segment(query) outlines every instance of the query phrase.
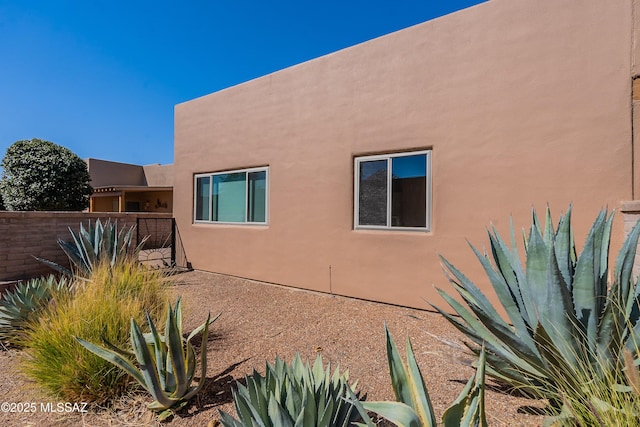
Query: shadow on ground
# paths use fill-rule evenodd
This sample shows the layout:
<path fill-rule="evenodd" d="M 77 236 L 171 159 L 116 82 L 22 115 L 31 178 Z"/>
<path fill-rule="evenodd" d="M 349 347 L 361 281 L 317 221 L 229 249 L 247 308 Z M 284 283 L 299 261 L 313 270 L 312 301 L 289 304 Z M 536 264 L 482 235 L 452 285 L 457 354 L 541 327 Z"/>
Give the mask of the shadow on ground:
<path fill-rule="evenodd" d="M 235 387 L 236 382 L 244 383 L 244 378 L 240 379 L 234 378 L 231 374 L 237 367 L 249 360 L 249 357 L 229 366 L 224 370 L 211 378 L 206 378 L 205 383 L 202 389 L 191 402 L 189 405 L 184 408 L 178 413 L 181 418 L 190 418 L 202 411 L 233 402 L 232 388 Z M 194 381 L 199 381 L 199 378 L 194 378 Z M 211 415 L 217 417 L 217 413 Z"/>

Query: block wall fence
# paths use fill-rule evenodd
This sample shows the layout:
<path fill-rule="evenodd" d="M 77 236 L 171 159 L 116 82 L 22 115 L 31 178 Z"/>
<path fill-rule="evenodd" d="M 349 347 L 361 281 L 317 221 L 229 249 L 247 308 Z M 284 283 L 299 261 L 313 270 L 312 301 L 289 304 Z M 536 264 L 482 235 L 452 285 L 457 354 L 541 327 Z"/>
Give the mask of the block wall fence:
<path fill-rule="evenodd" d="M 74 212 L 16 212 L 0 211 L 0 282 L 12 282 L 51 273 L 54 271 L 35 260 L 33 256 L 40 257 L 64 265 L 68 265 L 68 259 L 57 243 L 57 239 L 71 240 L 70 228 L 75 232 L 79 232 L 80 222 L 87 226 L 90 219 L 93 223 L 98 219 L 104 221 L 110 218 L 118 221 L 118 225 L 129 227 L 136 224 L 138 218 L 171 218 L 173 214 L 167 213 L 96 213 Z"/>
<path fill-rule="evenodd" d="M 107 213 L 63 212 L 14 212 L 0 211 L 0 292 L 9 283 L 51 273 L 51 269 L 36 261 L 33 256 L 44 258 L 63 265 L 68 265 L 68 259 L 57 243 L 58 239 L 70 240 L 69 227 L 77 232 L 81 223 L 87 225 L 89 220 L 94 221 L 98 219 L 105 220 L 109 218 L 118 221 L 119 225 L 128 227 L 136 224 L 138 218 L 171 218 L 172 214 L 162 213 Z M 620 211 L 623 216 L 625 237 L 640 218 L 640 200 L 622 203 Z M 640 273 L 640 246 L 635 258 L 634 269 L 635 274 Z"/>

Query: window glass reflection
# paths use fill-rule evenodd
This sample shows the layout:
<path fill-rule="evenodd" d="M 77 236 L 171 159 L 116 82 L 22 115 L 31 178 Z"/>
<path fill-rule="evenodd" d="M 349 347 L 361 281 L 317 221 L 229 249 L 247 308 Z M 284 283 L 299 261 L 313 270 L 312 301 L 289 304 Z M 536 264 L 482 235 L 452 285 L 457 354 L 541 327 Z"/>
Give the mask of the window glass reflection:
<path fill-rule="evenodd" d="M 402 227 L 426 227 L 426 155 L 401 156 L 392 158 L 392 183 L 391 206 L 391 226 Z"/>
<path fill-rule="evenodd" d="M 212 205 L 213 221 L 226 222 L 245 222 L 246 212 L 246 172 L 230 173 L 217 175 L 213 176 L 213 198 Z"/>
<path fill-rule="evenodd" d="M 384 160 L 366 161 L 360 162 L 359 181 L 359 225 L 376 225 L 387 226 L 387 175 L 388 163 L 385 158 Z"/>
<path fill-rule="evenodd" d="M 196 179 L 196 220 L 209 220 L 209 210 L 210 202 L 209 204 L 210 192 L 210 177 L 201 177 Z"/>

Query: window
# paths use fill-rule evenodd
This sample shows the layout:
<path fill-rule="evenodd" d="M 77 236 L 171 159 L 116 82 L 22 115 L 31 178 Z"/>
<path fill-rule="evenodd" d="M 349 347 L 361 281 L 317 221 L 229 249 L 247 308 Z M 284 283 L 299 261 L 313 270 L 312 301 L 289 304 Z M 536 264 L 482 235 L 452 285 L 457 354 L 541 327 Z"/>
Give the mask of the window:
<path fill-rule="evenodd" d="M 195 176 L 195 198 L 194 202 L 195 222 L 237 223 L 246 223 L 267 224 L 267 185 L 268 167 L 206 174 L 199 174 Z"/>
<path fill-rule="evenodd" d="M 359 157 L 355 157 L 354 180 L 354 220 L 355 228 L 420 230 L 428 231 L 430 227 L 431 150 L 423 151 Z"/>

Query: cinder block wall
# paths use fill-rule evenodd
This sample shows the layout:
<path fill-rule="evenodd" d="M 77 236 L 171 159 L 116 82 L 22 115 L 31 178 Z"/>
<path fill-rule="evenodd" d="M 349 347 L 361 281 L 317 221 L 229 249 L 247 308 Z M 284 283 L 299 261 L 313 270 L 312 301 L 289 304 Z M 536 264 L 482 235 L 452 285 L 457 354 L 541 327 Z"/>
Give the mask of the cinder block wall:
<path fill-rule="evenodd" d="M 80 223 L 87 225 L 89 220 L 94 221 L 98 219 L 104 220 L 111 218 L 118 221 L 119 226 L 134 226 L 138 217 L 151 218 L 171 218 L 172 214 L 164 213 L 95 213 L 73 212 L 10 212 L 0 211 L 0 282 L 21 280 L 51 273 L 51 269 L 35 260 L 33 256 L 43 258 L 64 265 L 68 265 L 68 259 L 57 243 L 57 239 L 71 240 L 70 228 L 77 232 L 80 227 Z"/>

